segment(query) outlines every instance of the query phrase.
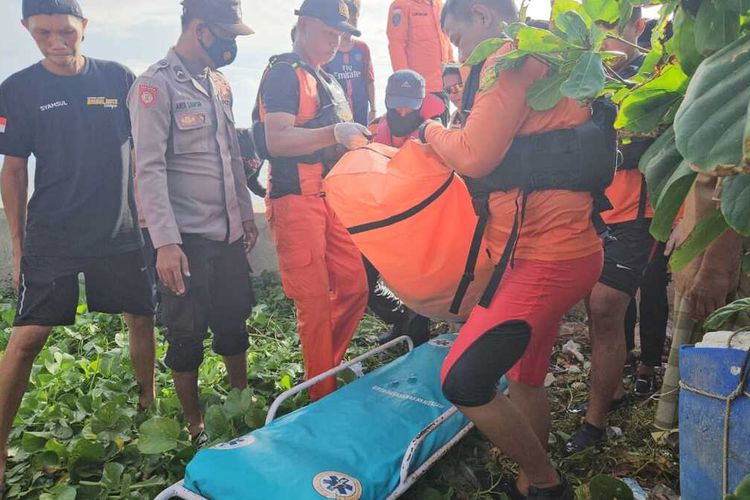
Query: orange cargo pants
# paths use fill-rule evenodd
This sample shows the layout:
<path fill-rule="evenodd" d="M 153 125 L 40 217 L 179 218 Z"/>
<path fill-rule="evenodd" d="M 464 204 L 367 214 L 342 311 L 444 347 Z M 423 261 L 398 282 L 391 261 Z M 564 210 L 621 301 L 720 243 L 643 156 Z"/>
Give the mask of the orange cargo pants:
<path fill-rule="evenodd" d="M 274 199 L 267 199 L 267 219 L 277 251 L 283 288 L 287 296 L 295 302 L 297 313 L 297 322 L 302 348 L 306 377 L 311 378 L 340 364 L 363 315 L 368 301 L 367 281 L 361 255 L 351 239 L 346 229 L 321 195 L 289 195 Z M 336 377 L 331 377 L 310 388 L 310 399 L 317 400 L 336 390 Z"/>

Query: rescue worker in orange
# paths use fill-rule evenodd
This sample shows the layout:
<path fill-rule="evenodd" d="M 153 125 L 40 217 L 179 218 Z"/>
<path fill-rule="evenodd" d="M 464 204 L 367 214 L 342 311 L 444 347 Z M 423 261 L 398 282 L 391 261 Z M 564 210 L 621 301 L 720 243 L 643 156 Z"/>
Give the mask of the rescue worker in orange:
<path fill-rule="evenodd" d="M 641 156 L 654 140 L 635 137 L 629 142 L 620 144 L 621 158 L 612 184 L 605 192 L 613 208 L 601 214 L 609 229 L 610 237 L 605 240 L 605 259 L 602 273 L 587 301 L 590 320 L 590 333 L 592 345 L 591 388 L 589 403 L 578 410 L 586 413 L 585 420 L 564 446 L 564 454 L 571 455 L 605 441 L 608 412 L 627 406 L 628 399 L 623 386 L 623 370 L 626 359 L 625 320 L 627 310 L 640 285 L 647 267 L 656 250 L 655 242 L 650 233 L 650 225 L 653 214 L 648 197 L 645 179 L 638 167 Z M 645 58 L 634 46 L 646 26 L 640 9 L 636 9 L 620 36 L 629 43 L 609 38 L 604 43 L 604 49 L 625 54 L 612 68 L 623 78 L 632 78 L 639 70 Z"/>
<path fill-rule="evenodd" d="M 265 138 L 255 141 L 258 148 L 264 146 L 270 162 L 269 194 L 267 198 L 267 218 L 277 250 L 283 287 L 287 296 L 294 300 L 297 310 L 297 320 L 308 379 L 338 365 L 342 359 L 366 308 L 368 297 L 367 281 L 360 253 L 326 201 L 322 183 L 325 171 L 345 149 L 353 149 L 369 144 L 367 127 L 354 122 L 343 90 L 333 77 L 321 69 L 337 52 L 342 35 L 347 32 L 359 37 L 360 32 L 348 23 L 349 11 L 343 0 L 305 0 L 299 11 L 293 52 L 273 57 L 260 85 L 256 129 L 264 130 Z M 336 378 L 328 378 L 310 389 L 311 399 L 319 399 L 336 389 Z"/>
<path fill-rule="evenodd" d="M 425 79 L 427 92 L 435 94 L 443 100 L 448 107 L 447 95 L 443 92 L 443 66 L 454 61 L 451 44 L 441 28 L 440 19 L 443 6 L 442 0 L 394 0 L 390 6 L 387 30 L 391 63 L 393 71 L 408 69 L 414 70 Z"/>
<path fill-rule="evenodd" d="M 553 467 L 546 452 L 550 423 L 550 409 L 544 385 L 548 364 L 563 314 L 585 297 L 598 278 L 602 264 L 602 245 L 592 222 L 593 194 L 567 187 L 555 180 L 560 169 L 583 171 L 580 149 L 574 154 L 564 153 L 584 130 L 605 138 L 603 130 L 591 120 L 591 110 L 568 98 L 546 112 L 532 111 L 525 98 L 531 85 L 548 75 L 548 68 L 531 57 L 519 68 L 501 72 L 495 84 L 483 91 L 479 89 L 483 73 L 493 68 L 495 57 L 513 49 L 509 42 L 484 62 L 473 67 L 464 87 L 462 107 L 465 115 L 463 130 L 446 129 L 436 122 L 425 122 L 419 136 L 467 181 L 480 219 L 486 222 L 486 237 L 492 257 L 498 264 L 494 283 L 471 313 L 446 359 L 441 372 L 444 393 L 497 447 L 520 465 L 520 478 L 505 485 L 511 498 L 573 499 L 572 489 Z M 476 47 L 486 39 L 502 37 L 501 24 L 515 22 L 519 15 L 513 0 L 449 0 L 442 15 L 442 27 L 452 43 L 458 47 L 460 60 L 464 62 Z M 610 180 L 616 156 L 614 129 L 612 129 L 611 153 L 602 139 L 581 145 L 589 154 L 611 159 Z M 496 389 L 501 376 L 508 376 L 510 399 Z M 546 154 L 546 161 L 537 161 L 536 152 Z M 533 173 L 534 185 L 522 180 Z M 558 169 L 546 178 L 545 171 Z"/>

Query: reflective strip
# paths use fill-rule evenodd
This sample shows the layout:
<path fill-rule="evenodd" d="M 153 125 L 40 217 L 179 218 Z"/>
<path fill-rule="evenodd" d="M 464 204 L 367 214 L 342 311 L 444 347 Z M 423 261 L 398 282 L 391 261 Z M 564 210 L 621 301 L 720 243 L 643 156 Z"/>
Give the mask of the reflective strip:
<path fill-rule="evenodd" d="M 23 311 L 24 306 L 26 289 L 25 282 L 25 275 L 21 273 L 21 288 L 20 299 L 19 303 L 18 316 L 21 316 Z"/>

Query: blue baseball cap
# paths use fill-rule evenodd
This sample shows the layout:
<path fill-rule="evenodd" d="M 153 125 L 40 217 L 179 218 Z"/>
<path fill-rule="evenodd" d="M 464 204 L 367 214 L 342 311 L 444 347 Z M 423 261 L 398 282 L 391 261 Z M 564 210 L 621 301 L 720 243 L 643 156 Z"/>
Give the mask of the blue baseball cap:
<path fill-rule="evenodd" d="M 82 19 L 84 18 L 82 10 L 79 4 L 76 0 L 23 0 L 22 7 L 23 20 L 36 15 L 71 15 Z"/>

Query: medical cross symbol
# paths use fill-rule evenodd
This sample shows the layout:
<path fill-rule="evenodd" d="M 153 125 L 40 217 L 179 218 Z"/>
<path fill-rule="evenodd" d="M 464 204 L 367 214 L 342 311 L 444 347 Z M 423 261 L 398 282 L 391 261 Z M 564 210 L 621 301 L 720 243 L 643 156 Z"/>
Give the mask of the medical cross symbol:
<path fill-rule="evenodd" d="M 341 495 L 349 495 L 354 492 L 355 488 L 354 486 L 348 478 L 342 478 L 332 475 L 322 480 L 326 489 L 331 492 L 335 492 Z"/>

